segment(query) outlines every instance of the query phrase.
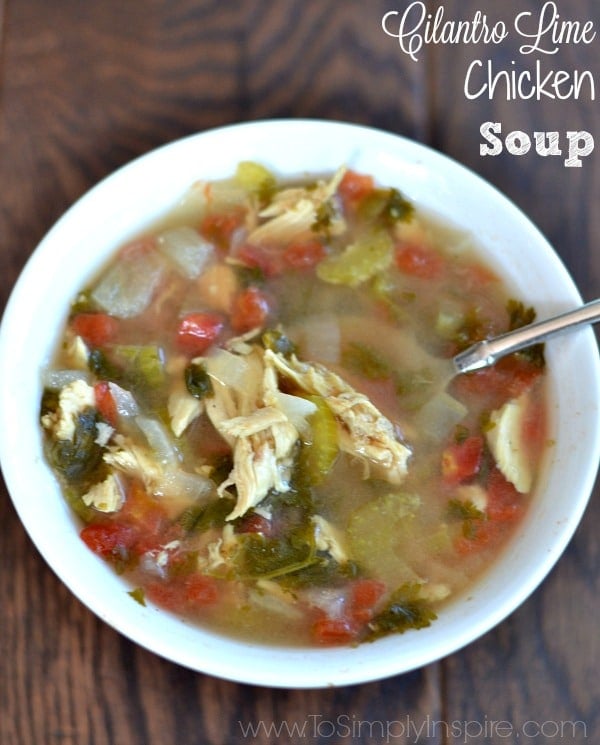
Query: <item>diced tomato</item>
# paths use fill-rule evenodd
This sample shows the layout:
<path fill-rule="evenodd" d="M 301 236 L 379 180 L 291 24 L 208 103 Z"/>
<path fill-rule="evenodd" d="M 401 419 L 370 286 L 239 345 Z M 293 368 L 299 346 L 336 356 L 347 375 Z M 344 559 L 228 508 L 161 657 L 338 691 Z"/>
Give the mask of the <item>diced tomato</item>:
<path fill-rule="evenodd" d="M 366 623 L 372 619 L 377 605 L 384 593 L 386 589 L 385 585 L 380 581 L 366 578 L 356 580 L 352 586 L 349 600 L 350 614 L 354 621 L 360 624 Z"/>
<path fill-rule="evenodd" d="M 168 517 L 164 506 L 147 493 L 142 483 L 138 481 L 134 481 L 128 486 L 126 498 L 120 513 L 120 518 L 124 524 L 131 526 L 135 533 L 135 538 L 132 545 L 136 553 L 140 555 L 152 550 L 169 541 L 171 537 L 164 534 L 168 524 Z"/>
<path fill-rule="evenodd" d="M 253 533 L 260 534 L 267 537 L 272 535 L 272 522 L 263 516 L 256 513 L 248 514 L 243 517 L 237 529 L 237 532 L 242 533 Z"/>
<path fill-rule="evenodd" d="M 402 272 L 411 276 L 426 279 L 435 279 L 441 275 L 443 267 L 443 260 L 439 254 L 422 246 L 413 244 L 402 243 L 396 247 L 396 251 L 395 258 L 398 269 Z"/>
<path fill-rule="evenodd" d="M 481 288 L 494 282 L 498 282 L 498 276 L 488 268 L 482 265 L 474 263 L 470 263 L 460 270 L 461 277 L 467 284 L 469 288 Z"/>
<path fill-rule="evenodd" d="M 546 408 L 542 400 L 533 396 L 528 405 L 524 413 L 522 428 L 523 441 L 532 458 L 537 459 L 543 447 L 545 439 L 547 435 L 547 427 Z"/>
<path fill-rule="evenodd" d="M 117 407 L 108 382 L 104 381 L 99 381 L 94 384 L 94 392 L 97 409 L 105 421 L 113 427 L 116 427 L 118 416 Z"/>
<path fill-rule="evenodd" d="M 490 472 L 487 483 L 487 503 L 485 519 L 473 521 L 470 527 L 473 534 L 461 535 L 457 540 L 455 546 L 457 553 L 464 555 L 472 553 L 492 545 L 500 540 L 510 525 L 521 517 L 524 511 L 523 498 L 512 484 L 503 475 L 497 468 L 493 468 Z"/>
<path fill-rule="evenodd" d="M 477 435 L 468 437 L 463 442 L 453 442 L 445 448 L 442 454 L 442 477 L 446 484 L 458 484 L 476 475 L 480 470 L 482 459 L 484 442 L 481 436 Z"/>
<path fill-rule="evenodd" d="M 121 248 L 119 253 L 120 257 L 127 260 L 143 258 L 146 255 L 156 247 L 156 239 L 152 236 L 146 236 L 132 241 Z"/>
<path fill-rule="evenodd" d="M 186 315 L 180 321 L 176 333 L 177 343 L 181 351 L 192 357 L 203 354 L 218 338 L 224 327 L 224 321 L 221 315 L 207 312 L 199 312 Z"/>
<path fill-rule="evenodd" d="M 506 479 L 499 469 L 495 468 L 490 472 L 487 487 L 488 502 L 487 509 L 487 513 L 490 520 L 498 522 L 508 522 L 513 521 L 521 516 L 524 508 L 522 495 L 517 490 L 512 483 Z"/>
<path fill-rule="evenodd" d="M 218 582 L 213 578 L 197 574 L 191 574 L 181 578 L 171 578 L 167 581 L 160 581 L 150 582 L 145 588 L 146 595 L 149 600 L 159 606 L 177 612 L 186 612 L 202 606 L 210 605 L 218 599 Z"/>
<path fill-rule="evenodd" d="M 298 270 L 309 269 L 317 265 L 325 257 L 325 248 L 321 242 L 315 240 L 291 245 L 285 249 L 284 258 L 287 265 L 292 268 Z"/>
<path fill-rule="evenodd" d="M 238 333 L 242 333 L 263 325 L 270 311 L 270 304 L 266 294 L 257 287 L 251 286 L 241 292 L 234 298 L 231 316 L 231 324 L 233 329 Z"/>
<path fill-rule="evenodd" d="M 501 532 L 499 523 L 483 519 L 477 521 L 473 521 L 472 530 L 472 535 L 460 535 L 455 543 L 455 549 L 459 555 L 468 555 L 481 550 L 497 541 Z"/>
<path fill-rule="evenodd" d="M 345 618 L 332 618 L 324 616 L 317 619 L 312 627 L 312 636 L 317 643 L 324 645 L 329 645 L 346 644 L 357 638 L 359 631 L 358 625 L 349 619 Z"/>
<path fill-rule="evenodd" d="M 462 375 L 457 377 L 453 383 L 453 391 L 460 397 L 469 397 L 473 395 L 487 395 L 491 408 L 496 408 L 511 398 L 517 397 L 531 386 L 541 375 L 542 369 L 520 355 L 509 355 L 499 361 L 493 366 Z"/>
<path fill-rule="evenodd" d="M 232 236 L 235 230 L 239 228 L 243 221 L 243 213 L 240 211 L 215 214 L 209 214 L 202 220 L 199 231 L 203 236 L 216 245 L 219 249 L 226 250 L 229 248 Z"/>
<path fill-rule="evenodd" d="M 236 250 L 235 258 L 247 267 L 259 269 L 265 277 L 274 277 L 280 275 L 283 271 L 285 266 L 283 253 L 280 249 L 261 247 L 249 244 L 244 244 Z"/>
<path fill-rule="evenodd" d="M 338 188 L 339 193 L 346 206 L 354 206 L 374 190 L 374 181 L 372 176 L 358 173 L 349 169 L 344 175 Z"/>
<path fill-rule="evenodd" d="M 80 533 L 80 537 L 84 542 L 94 553 L 108 560 L 111 556 L 123 558 L 132 547 L 136 539 L 136 535 L 135 531 L 131 526 L 118 522 L 108 522 L 104 523 L 93 523 L 84 527 Z"/>
<path fill-rule="evenodd" d="M 105 313 L 81 313 L 74 316 L 71 320 L 70 324 L 74 333 L 79 336 L 91 347 L 101 347 L 112 341 L 118 332 L 119 326 L 117 319 Z"/>
<path fill-rule="evenodd" d="M 213 578 L 197 574 L 192 574 L 184 578 L 182 583 L 185 601 L 195 607 L 210 604 L 215 602 L 218 596 L 218 588 L 217 581 Z"/>
<path fill-rule="evenodd" d="M 182 600 L 182 594 L 181 585 L 174 583 L 156 581 L 147 584 L 144 588 L 146 597 L 153 603 L 158 606 L 175 612 L 181 610 Z"/>

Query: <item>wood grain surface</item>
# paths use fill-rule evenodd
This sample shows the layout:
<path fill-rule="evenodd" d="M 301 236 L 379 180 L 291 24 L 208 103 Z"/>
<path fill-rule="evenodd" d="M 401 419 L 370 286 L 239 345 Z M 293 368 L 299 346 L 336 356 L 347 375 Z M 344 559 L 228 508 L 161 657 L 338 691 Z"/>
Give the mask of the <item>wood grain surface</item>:
<path fill-rule="evenodd" d="M 316 117 L 365 123 L 420 140 L 454 157 L 495 184 L 523 209 L 554 245 L 587 300 L 600 295 L 600 169 L 596 151 L 578 168 L 564 168 L 564 158 L 537 155 L 481 157 L 479 126 L 486 121 L 502 121 L 503 131 L 586 130 L 600 137 L 600 115 L 596 99 L 508 101 L 500 96 L 467 101 L 463 93 L 464 72 L 471 60 L 492 58 L 503 68 L 519 58 L 518 41 L 510 38 L 496 48 L 470 45 L 430 45 L 414 63 L 380 27 L 384 12 L 410 4 L 399 0 L 0 0 L 0 305 L 3 309 L 17 276 L 42 236 L 80 195 L 119 166 L 165 142 L 221 124 L 271 117 Z M 0 745 L 208 745 L 244 743 L 506 743 L 595 743 L 600 739 L 598 596 L 600 493 L 596 490 L 582 523 L 560 562 L 530 599 L 498 627 L 456 654 L 418 671 L 376 683 L 322 691 L 279 690 L 240 685 L 193 673 L 139 648 L 97 619 L 58 581 L 26 536 L 3 486 L 0 496 Z M 477 9 L 510 24 L 519 12 L 540 12 L 537 0 L 448 0 L 443 3 L 446 19 L 472 18 Z M 542 61 L 547 68 L 600 72 L 600 39 L 591 44 L 567 45 Z M 595 0 L 558 1 L 561 17 L 592 21 L 600 28 L 600 4 Z M 511 734 L 492 725 L 499 720 L 513 727 Z M 427 2 L 432 14 L 441 3 Z"/>

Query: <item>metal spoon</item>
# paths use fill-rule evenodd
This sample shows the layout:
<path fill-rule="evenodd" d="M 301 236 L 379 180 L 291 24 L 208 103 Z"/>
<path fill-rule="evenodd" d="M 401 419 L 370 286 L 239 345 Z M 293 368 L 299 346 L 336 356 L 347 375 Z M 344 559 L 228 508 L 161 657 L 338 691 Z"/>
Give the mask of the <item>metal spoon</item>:
<path fill-rule="evenodd" d="M 452 361 L 455 374 L 459 374 L 469 372 L 492 365 L 499 359 L 508 354 L 533 345 L 553 336 L 581 325 L 594 323 L 600 320 L 600 298 L 586 304 L 574 310 L 566 312 L 555 317 L 526 326 L 504 334 L 492 339 L 480 341 L 455 356 Z"/>

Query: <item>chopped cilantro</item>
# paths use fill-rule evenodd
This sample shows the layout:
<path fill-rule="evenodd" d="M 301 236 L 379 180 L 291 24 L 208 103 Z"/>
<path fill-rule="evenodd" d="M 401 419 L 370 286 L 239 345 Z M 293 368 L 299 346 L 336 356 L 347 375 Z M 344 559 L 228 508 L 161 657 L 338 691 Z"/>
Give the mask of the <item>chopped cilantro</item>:
<path fill-rule="evenodd" d="M 146 604 L 145 597 L 145 593 L 143 588 L 138 587 L 126 593 L 131 597 L 138 603 L 143 606 L 147 605 Z"/>
<path fill-rule="evenodd" d="M 262 335 L 261 340 L 264 348 L 283 355 L 284 356 L 288 356 L 296 352 L 296 346 L 281 329 L 267 329 Z"/>
<path fill-rule="evenodd" d="M 190 507 L 183 511 L 177 520 L 179 524 L 185 530 L 189 532 L 203 532 L 212 527 L 221 527 L 224 525 L 226 516 L 233 510 L 233 500 L 224 497 L 212 501 L 204 505 Z"/>
<path fill-rule="evenodd" d="M 409 221 L 412 217 L 414 213 L 414 206 L 397 189 L 393 188 L 386 189 L 380 188 L 374 190 L 362 199 L 359 209 L 361 219 L 367 220 L 380 223 L 388 227 L 399 221 Z"/>
<path fill-rule="evenodd" d="M 507 304 L 507 312 L 509 316 L 509 330 L 514 330 L 530 324 L 535 320 L 536 313 L 533 307 L 526 308 L 524 304 L 520 301 L 510 299 Z"/>
<path fill-rule="evenodd" d="M 281 584 L 289 589 L 297 589 L 313 587 L 334 587 L 342 585 L 350 579 L 356 578 L 360 573 L 358 565 L 351 561 L 340 564 L 330 557 L 322 556 L 314 563 L 282 577 Z"/>
<path fill-rule="evenodd" d="M 213 391 L 212 383 L 205 366 L 201 363 L 192 361 L 186 368 L 184 373 L 186 388 L 191 395 L 199 399 L 212 395 Z"/>
<path fill-rule="evenodd" d="M 450 499 L 448 503 L 447 513 L 449 518 L 462 521 L 462 533 L 465 538 L 471 539 L 475 537 L 481 523 L 486 517 L 485 513 L 476 507 L 471 500 Z"/>
<path fill-rule="evenodd" d="M 536 317 L 536 313 L 534 307 L 527 307 L 520 301 L 510 299 L 507 304 L 507 311 L 509 318 L 509 330 L 515 330 L 533 323 Z M 516 353 L 519 356 L 527 360 L 536 367 L 541 368 L 545 367 L 544 345 L 540 343 L 527 348 Z"/>
<path fill-rule="evenodd" d="M 369 622 L 366 641 L 371 641 L 392 633 L 402 633 L 410 629 L 419 629 L 429 626 L 437 616 L 427 601 L 420 597 L 420 585 L 416 583 L 406 583 L 393 593 L 384 609 Z"/>
<path fill-rule="evenodd" d="M 448 503 L 448 516 L 454 518 L 465 520 L 483 519 L 484 513 L 475 506 L 472 501 L 468 500 L 451 499 Z"/>
<path fill-rule="evenodd" d="M 342 364 L 350 370 L 367 378 L 375 380 L 380 379 L 385 379 L 390 374 L 390 368 L 388 364 L 375 349 L 368 345 L 357 342 L 350 342 L 342 352 Z"/>
<path fill-rule="evenodd" d="M 284 536 L 276 538 L 269 538 L 257 533 L 246 533 L 238 536 L 241 546 L 241 550 L 238 559 L 238 573 L 243 577 L 271 579 L 303 570 L 321 560 L 316 551 L 314 532 L 300 527 Z"/>
<path fill-rule="evenodd" d="M 98 480 L 94 476 L 103 471 L 102 450 L 101 446 L 96 443 L 97 433 L 98 412 L 90 406 L 77 415 L 74 433 L 72 440 L 56 440 L 49 445 L 49 456 L 53 465 L 68 483 L 86 485 L 91 481 Z"/>
<path fill-rule="evenodd" d="M 316 211 L 316 217 L 310 229 L 314 232 L 319 232 L 328 235 L 333 220 L 335 216 L 335 209 L 331 201 L 332 200 L 327 200 L 320 204 Z"/>

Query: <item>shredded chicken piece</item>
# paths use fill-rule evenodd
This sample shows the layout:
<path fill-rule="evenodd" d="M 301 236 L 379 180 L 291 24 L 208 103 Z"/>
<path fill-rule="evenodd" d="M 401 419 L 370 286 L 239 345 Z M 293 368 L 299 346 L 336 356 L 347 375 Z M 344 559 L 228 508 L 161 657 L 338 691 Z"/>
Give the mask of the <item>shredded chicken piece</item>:
<path fill-rule="evenodd" d="M 124 501 L 123 492 L 119 481 L 115 474 L 110 473 L 105 480 L 92 486 L 87 493 L 82 496 L 82 500 L 86 506 L 92 506 L 97 510 L 106 513 L 110 513 L 118 511 L 121 507 Z"/>
<path fill-rule="evenodd" d="M 87 370 L 88 368 L 89 349 L 81 336 L 75 335 L 68 343 L 65 352 L 65 356 L 68 360 L 71 367 L 80 370 Z"/>
<path fill-rule="evenodd" d="M 233 529 L 233 525 L 227 523 L 222 530 L 220 537 L 208 544 L 206 548 L 207 552 L 206 557 L 199 557 L 199 565 L 201 569 L 205 569 L 212 572 L 223 566 L 227 566 L 231 561 L 233 555 L 237 549 L 238 541 Z"/>
<path fill-rule="evenodd" d="M 167 405 L 168 411 L 171 421 L 171 428 L 176 437 L 180 437 L 190 424 L 195 419 L 201 414 L 203 409 L 201 401 L 182 389 L 181 391 L 174 391 L 169 397 Z"/>
<path fill-rule="evenodd" d="M 104 448 L 107 445 L 115 431 L 113 427 L 104 422 L 98 421 L 96 425 L 97 436 L 94 442 Z"/>
<path fill-rule="evenodd" d="M 268 349 L 264 356 L 282 375 L 292 380 L 305 392 L 322 396 L 336 418 L 340 433 L 340 448 L 350 454 L 357 456 L 376 468 L 377 474 L 392 484 L 398 484 L 403 480 L 407 472 L 407 462 L 411 451 L 397 439 L 393 424 L 371 403 L 367 396 L 356 391 L 339 376 L 321 364 L 301 361 L 294 356 L 287 358 Z"/>
<path fill-rule="evenodd" d="M 248 237 L 249 242 L 255 244 L 276 243 L 285 242 L 311 235 L 313 226 L 318 216 L 318 210 L 326 204 L 335 194 L 346 169 L 341 167 L 328 182 L 319 182 L 315 188 L 294 187 L 282 190 L 276 194 L 270 204 L 259 213 L 259 217 L 268 219 L 251 231 Z M 328 228 L 331 235 L 338 235 L 344 232 L 346 228 L 345 221 L 340 215 L 332 214 Z"/>
<path fill-rule="evenodd" d="M 284 492 L 289 490 L 289 479 L 293 458 L 292 450 L 299 437 L 298 431 L 276 404 L 275 394 L 277 381 L 272 370 L 265 369 L 263 351 L 256 346 L 252 352 L 243 356 L 245 364 L 234 386 L 228 386 L 216 377 L 210 357 L 205 359 L 206 369 L 213 379 L 213 396 L 206 398 L 206 411 L 214 426 L 233 448 L 233 468 L 229 476 L 218 488 L 218 492 L 222 497 L 230 486 L 235 486 L 237 494 L 236 506 L 226 519 L 233 520 L 261 502 L 271 489 Z"/>
<path fill-rule="evenodd" d="M 309 416 L 315 406 L 290 407 L 279 388 L 279 375 L 293 380 L 303 392 L 322 395 L 338 422 L 340 447 L 347 452 L 362 459 L 369 468 L 373 468 L 391 483 L 399 483 L 406 474 L 409 449 L 397 439 L 392 423 L 380 413 L 367 397 L 356 391 L 333 372 L 318 364 L 300 362 L 294 356 L 289 360 L 278 354 L 255 345 L 248 351 L 245 339 L 241 356 L 222 350 L 219 355 L 204 358 L 203 362 L 213 382 L 213 395 L 205 399 L 206 412 L 216 429 L 231 446 L 233 453 L 233 468 L 227 479 L 219 485 L 217 492 L 223 497 L 229 487 L 235 487 L 237 495 L 236 505 L 226 519 L 233 520 L 259 504 L 271 490 L 286 492 L 290 487 L 289 482 L 295 447 L 302 429 L 302 410 Z M 231 363 L 235 370 L 230 375 L 223 361 Z"/>
<path fill-rule="evenodd" d="M 128 438 L 118 433 L 114 438 L 114 445 L 109 446 L 103 456 L 103 460 L 109 465 L 128 475 L 140 478 L 150 491 L 154 492 L 163 475 L 163 471 L 150 451 L 134 443 Z"/>
<path fill-rule="evenodd" d="M 282 588 L 280 584 L 271 580 L 259 579 L 256 583 L 256 590 L 251 590 L 249 594 L 249 599 L 253 604 L 270 612 L 273 612 L 290 619 L 298 619 L 302 617 L 302 610 L 298 606 L 298 601 L 296 596 L 292 593 Z"/>
<path fill-rule="evenodd" d="M 315 527 L 315 538 L 316 548 L 320 551 L 325 551 L 329 553 L 336 562 L 342 564 L 348 561 L 348 555 L 343 545 L 343 539 L 340 531 L 328 521 L 320 515 L 313 515 L 312 520 Z"/>
<path fill-rule="evenodd" d="M 65 440 L 72 441 L 74 436 L 78 417 L 85 409 L 96 405 L 94 388 L 82 380 L 77 379 L 63 387 L 60 392 L 57 411 L 42 416 L 42 425 L 52 432 L 53 437 L 57 440 Z"/>

